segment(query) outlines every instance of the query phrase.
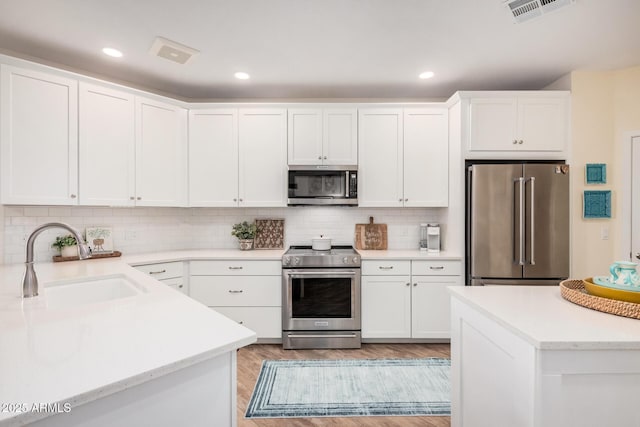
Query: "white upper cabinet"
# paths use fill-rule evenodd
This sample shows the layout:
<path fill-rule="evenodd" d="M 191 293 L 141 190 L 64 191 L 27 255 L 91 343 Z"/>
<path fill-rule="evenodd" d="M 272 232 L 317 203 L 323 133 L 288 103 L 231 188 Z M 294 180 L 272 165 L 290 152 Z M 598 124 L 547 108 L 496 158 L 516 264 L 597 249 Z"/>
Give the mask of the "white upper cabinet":
<path fill-rule="evenodd" d="M 426 106 L 421 108 L 393 109 L 361 109 L 359 117 L 359 206 L 368 207 L 443 207 L 448 205 L 448 117 L 446 108 L 438 106 Z"/>
<path fill-rule="evenodd" d="M 263 108 L 259 109 L 239 109 L 239 205 L 249 207 L 285 207 L 287 200 L 287 110 L 274 108 Z"/>
<path fill-rule="evenodd" d="M 359 130 L 358 193 L 359 207 L 398 207 L 403 206 L 403 109 L 368 108 L 359 110 Z"/>
<path fill-rule="evenodd" d="M 96 85 L 80 82 L 79 91 L 79 200 L 82 205 L 135 206 L 135 100 L 132 94 Z"/>
<path fill-rule="evenodd" d="M 448 207 L 448 178 L 449 174 L 448 127 L 448 109 L 444 107 L 404 109 L 404 207 Z"/>
<path fill-rule="evenodd" d="M 233 207 L 238 205 L 238 114 L 237 109 L 212 109 L 210 110 L 190 110 L 189 115 L 189 206 L 209 207 Z"/>
<path fill-rule="evenodd" d="M 288 110 L 288 164 L 293 165 L 357 165 L 357 108 L 346 108 L 342 109 L 336 108 L 301 108 Z"/>
<path fill-rule="evenodd" d="M 463 135 L 466 135 L 467 158 L 530 158 L 561 158 L 565 156 L 569 138 L 569 95 L 565 92 L 549 92 L 541 91 L 524 93 L 500 92 L 481 92 L 477 94 L 470 92 L 463 92 L 463 119 Z"/>
<path fill-rule="evenodd" d="M 51 74 L 23 69 L 14 66 L 2 65 L 0 75 L 0 125 L 2 204 L 13 204 L 74 205 L 78 203 L 78 110 L 77 81 Z"/>
<path fill-rule="evenodd" d="M 187 197 L 187 110 L 181 107 L 154 100 L 136 97 L 136 206 L 185 206 Z"/>

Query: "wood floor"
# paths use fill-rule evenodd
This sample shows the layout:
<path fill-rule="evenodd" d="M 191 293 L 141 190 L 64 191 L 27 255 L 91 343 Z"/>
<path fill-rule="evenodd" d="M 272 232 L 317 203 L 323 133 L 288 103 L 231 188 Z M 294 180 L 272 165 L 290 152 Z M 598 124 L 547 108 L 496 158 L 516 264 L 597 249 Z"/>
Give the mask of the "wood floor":
<path fill-rule="evenodd" d="M 450 357 L 450 344 L 363 344 L 361 349 L 355 350 L 283 350 L 281 345 L 273 345 L 255 344 L 239 350 L 237 354 L 238 368 L 238 407 L 237 411 L 238 427 L 300 427 L 315 426 L 352 427 L 359 426 L 410 427 L 414 426 L 427 427 L 439 427 L 450 426 L 450 417 L 345 417 L 341 418 L 331 417 L 305 418 L 255 419 L 245 419 L 244 415 L 261 367 L 262 361 L 268 359 L 274 360 L 283 359 L 343 359 L 366 358 L 397 358 Z"/>

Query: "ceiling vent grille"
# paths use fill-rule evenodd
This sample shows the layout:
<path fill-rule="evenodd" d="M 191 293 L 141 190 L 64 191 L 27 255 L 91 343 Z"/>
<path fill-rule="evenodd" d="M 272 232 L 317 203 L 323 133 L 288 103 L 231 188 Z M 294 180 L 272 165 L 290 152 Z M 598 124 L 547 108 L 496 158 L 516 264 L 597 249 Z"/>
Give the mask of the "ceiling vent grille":
<path fill-rule="evenodd" d="M 515 22 L 518 23 L 524 22 L 541 16 L 545 14 L 556 10 L 562 7 L 570 5 L 575 3 L 575 0 L 508 0 L 503 3 L 509 10 Z"/>
<path fill-rule="evenodd" d="M 181 44 L 161 37 L 156 37 L 150 51 L 151 54 L 177 63 L 182 64 L 186 64 L 191 58 L 200 52 L 197 50 Z"/>

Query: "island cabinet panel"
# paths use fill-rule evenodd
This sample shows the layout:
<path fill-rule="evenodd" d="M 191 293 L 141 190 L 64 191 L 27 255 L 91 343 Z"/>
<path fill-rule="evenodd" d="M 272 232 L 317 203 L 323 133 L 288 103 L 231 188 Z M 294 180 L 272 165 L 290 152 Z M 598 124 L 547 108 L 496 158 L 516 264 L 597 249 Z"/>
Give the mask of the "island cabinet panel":
<path fill-rule="evenodd" d="M 0 147 L 2 204 L 78 205 L 78 85 L 76 80 L 52 74 L 20 68 L 3 64 L 0 68 Z"/>
<path fill-rule="evenodd" d="M 234 350 L 216 357 L 139 384 L 133 378 L 130 386 L 122 391 L 104 396 L 85 404 L 72 406 L 71 411 L 51 416 L 28 425 L 35 427 L 137 426 L 177 426 L 184 425 L 187 418 L 189 427 L 235 427 L 237 423 L 236 373 L 237 365 L 236 352 Z"/>
<path fill-rule="evenodd" d="M 282 331 L 281 309 L 282 311 L 282 275 L 281 261 L 265 260 L 198 260 L 190 262 L 190 268 L 189 289 L 191 297 L 235 321 L 254 331 L 262 342 L 280 342 Z"/>
<path fill-rule="evenodd" d="M 469 427 L 493 425 L 526 427 L 597 426 L 638 426 L 637 396 L 640 392 L 640 345 L 636 320 L 602 313 L 574 305 L 562 299 L 560 291 L 556 289 L 538 289 L 535 296 L 525 290 L 517 294 L 509 290 L 514 300 L 510 303 L 494 291 L 489 299 L 478 293 L 452 294 L 452 336 L 451 347 L 452 415 L 451 422 L 453 427 Z M 495 309 L 495 304 L 487 303 L 490 298 L 509 305 L 503 309 Z M 608 329 L 609 341 L 603 341 L 603 332 Z M 545 310 L 538 315 L 536 310 L 539 306 Z M 562 321 L 564 325 L 551 323 Z"/>

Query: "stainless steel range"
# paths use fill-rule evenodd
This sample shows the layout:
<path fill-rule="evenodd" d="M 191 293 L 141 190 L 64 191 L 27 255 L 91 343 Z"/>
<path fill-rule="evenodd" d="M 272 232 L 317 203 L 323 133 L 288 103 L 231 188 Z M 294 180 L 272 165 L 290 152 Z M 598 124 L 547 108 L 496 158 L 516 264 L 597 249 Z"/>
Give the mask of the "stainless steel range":
<path fill-rule="evenodd" d="M 310 246 L 292 246 L 284 255 L 282 260 L 283 270 L 283 348 L 290 349 L 361 348 L 361 262 L 359 254 L 350 246 L 333 246 L 330 250 L 322 251 L 312 250 Z"/>

